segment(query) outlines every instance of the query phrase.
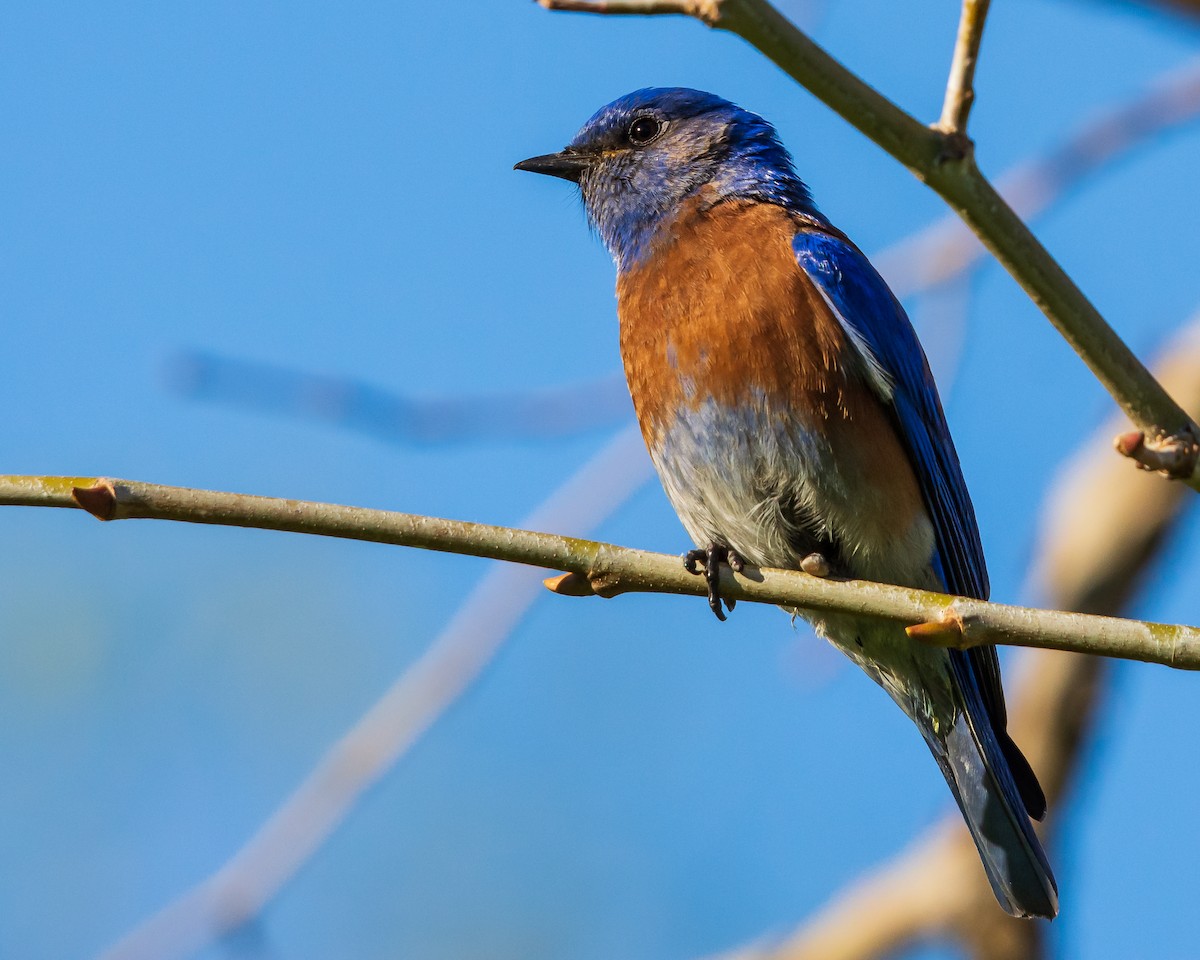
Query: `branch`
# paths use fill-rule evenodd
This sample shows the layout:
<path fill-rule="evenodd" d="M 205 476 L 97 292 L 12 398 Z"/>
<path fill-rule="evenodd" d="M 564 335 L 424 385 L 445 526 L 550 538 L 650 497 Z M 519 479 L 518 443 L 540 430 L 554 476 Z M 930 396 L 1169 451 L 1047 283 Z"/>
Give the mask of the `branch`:
<path fill-rule="evenodd" d="M 970 149 L 967 137 L 967 120 L 975 99 L 974 86 L 974 76 L 984 25 L 991 0 L 963 0 L 961 16 L 943 108 L 938 128 L 949 136 L 958 138 L 962 149 Z"/>
<path fill-rule="evenodd" d="M 1193 448 L 1177 438 L 1149 438 L 1141 430 L 1120 434 L 1115 437 L 1113 445 L 1117 452 L 1135 462 L 1140 469 L 1159 474 L 1170 479 L 1183 479 L 1189 475 L 1194 459 Z"/>
<path fill-rule="evenodd" d="M 1137 426 L 1154 443 L 1178 447 L 1186 465 L 1176 472 L 1187 484 L 1200 492 L 1200 429 L 1169 396 L 979 170 L 970 151 L 962 151 L 953 137 L 938 129 L 925 126 L 835 60 L 765 0 L 709 0 L 705 3 L 585 2 L 581 0 L 537 0 L 543 7 L 600 13 L 682 13 L 742 37 L 822 101 L 911 170 L 953 208 L 1011 274 Z"/>
<path fill-rule="evenodd" d="M 102 520 L 155 519 L 275 530 L 391 544 L 496 559 L 564 571 L 573 576 L 555 578 L 547 585 L 564 594 L 612 597 L 626 592 L 651 592 L 698 596 L 707 593 L 703 580 L 686 572 L 678 557 L 553 534 L 364 508 L 200 490 L 105 478 L 0 476 L 0 505 L 82 508 Z M 964 648 L 982 644 L 1008 644 L 1065 650 L 1158 663 L 1184 669 L 1200 669 L 1200 628 L 1106 618 L 990 603 L 886 584 L 821 579 L 798 571 L 749 568 L 736 577 L 726 566 L 721 573 L 721 593 L 731 599 L 770 603 L 809 610 L 853 613 L 913 625 L 913 635 L 934 644 Z"/>
<path fill-rule="evenodd" d="M 638 15 L 679 14 L 691 16 L 706 22 L 714 21 L 719 18 L 718 9 L 721 0 L 535 0 L 539 5 L 548 10 L 594 13 L 613 15 Z"/>

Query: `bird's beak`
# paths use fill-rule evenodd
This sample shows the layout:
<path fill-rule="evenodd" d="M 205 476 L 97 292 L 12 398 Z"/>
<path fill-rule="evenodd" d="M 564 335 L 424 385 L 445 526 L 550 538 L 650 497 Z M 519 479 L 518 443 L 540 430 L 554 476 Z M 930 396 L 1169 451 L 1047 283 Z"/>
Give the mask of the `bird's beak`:
<path fill-rule="evenodd" d="M 568 150 L 557 153 L 533 157 L 515 164 L 514 169 L 548 175 L 578 183 L 583 172 L 590 166 L 592 158 L 586 154 Z"/>

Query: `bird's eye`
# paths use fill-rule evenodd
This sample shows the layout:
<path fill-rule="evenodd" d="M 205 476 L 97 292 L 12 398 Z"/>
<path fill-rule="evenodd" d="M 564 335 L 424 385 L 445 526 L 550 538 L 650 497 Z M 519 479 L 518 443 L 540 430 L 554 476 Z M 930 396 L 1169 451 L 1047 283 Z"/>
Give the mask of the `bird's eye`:
<path fill-rule="evenodd" d="M 636 146 L 646 145 L 657 137 L 661 131 L 661 124 L 652 117 L 645 116 L 635 119 L 630 125 L 627 132 L 628 140 Z"/>

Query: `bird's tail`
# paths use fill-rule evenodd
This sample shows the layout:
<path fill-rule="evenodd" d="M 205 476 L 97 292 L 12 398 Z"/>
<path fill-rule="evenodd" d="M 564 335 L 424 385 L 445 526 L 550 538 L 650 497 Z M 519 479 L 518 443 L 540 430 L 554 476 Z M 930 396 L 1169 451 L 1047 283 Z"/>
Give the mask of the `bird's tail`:
<path fill-rule="evenodd" d="M 969 662 L 956 650 L 951 657 L 956 689 L 962 700 L 951 728 L 934 731 L 927 719 L 917 721 L 952 791 L 976 845 L 991 886 L 1000 904 L 1011 916 L 1053 918 L 1058 912 L 1057 887 L 1045 854 L 1031 823 L 1027 804 L 1017 786 L 1010 765 L 979 694 Z"/>

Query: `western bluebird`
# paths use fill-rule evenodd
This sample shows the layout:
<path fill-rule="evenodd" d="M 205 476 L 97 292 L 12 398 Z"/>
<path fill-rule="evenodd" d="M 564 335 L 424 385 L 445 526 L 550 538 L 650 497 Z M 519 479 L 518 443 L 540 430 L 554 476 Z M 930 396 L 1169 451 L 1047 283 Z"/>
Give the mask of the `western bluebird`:
<path fill-rule="evenodd" d="M 723 620 L 716 577 L 721 562 L 795 569 L 812 565 L 842 575 L 987 599 L 989 584 L 976 519 L 927 361 L 903 309 L 860 250 L 818 211 L 773 128 L 763 119 L 711 94 L 679 87 L 637 90 L 599 110 L 562 152 L 524 160 L 515 167 L 578 183 L 588 215 L 616 262 L 621 354 L 640 427 L 668 497 L 699 550 L 684 555 L 689 568 L 708 576 L 712 609 Z M 1033 771 L 1008 734 L 997 656 L 993 647 L 946 651 L 910 639 L 901 626 L 869 618 L 797 611 L 877 681 L 919 727 L 962 811 L 998 901 L 1013 916 L 1055 917 L 1057 885 L 1029 818 L 1042 818 L 1046 801 Z"/>

